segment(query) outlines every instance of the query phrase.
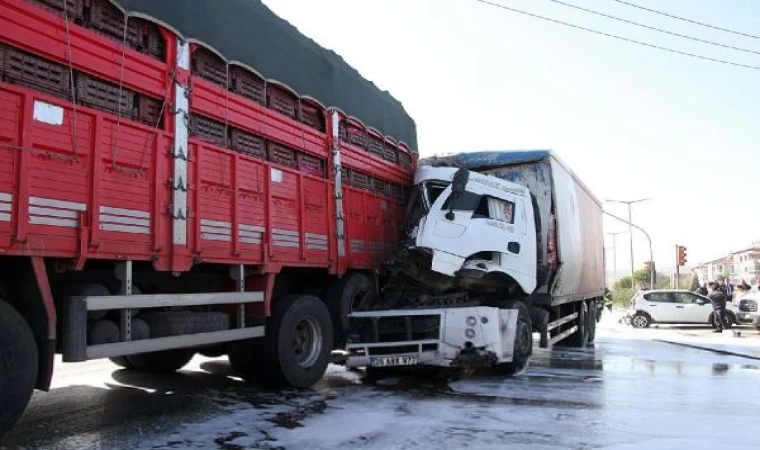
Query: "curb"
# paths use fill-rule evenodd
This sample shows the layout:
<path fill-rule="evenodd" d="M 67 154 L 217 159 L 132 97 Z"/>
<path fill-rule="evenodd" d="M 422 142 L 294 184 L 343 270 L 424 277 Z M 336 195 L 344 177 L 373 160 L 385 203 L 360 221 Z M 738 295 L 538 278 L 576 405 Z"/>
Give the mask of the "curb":
<path fill-rule="evenodd" d="M 745 353 L 742 353 L 719 349 L 688 343 L 658 339 L 654 339 L 655 342 L 660 342 L 686 347 L 707 351 L 709 351 L 720 354 L 741 357 L 760 361 L 760 356 L 749 355 Z"/>

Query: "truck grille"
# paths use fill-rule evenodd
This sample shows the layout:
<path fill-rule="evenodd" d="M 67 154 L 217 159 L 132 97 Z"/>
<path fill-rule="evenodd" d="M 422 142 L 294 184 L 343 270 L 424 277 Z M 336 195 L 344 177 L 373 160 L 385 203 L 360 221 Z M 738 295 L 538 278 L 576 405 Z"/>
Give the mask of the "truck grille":
<path fill-rule="evenodd" d="M 753 300 L 741 300 L 739 304 L 739 310 L 745 312 L 756 312 L 758 309 L 757 301 Z"/>
<path fill-rule="evenodd" d="M 439 339 L 440 331 L 440 315 L 407 315 L 409 316 L 359 317 L 350 319 L 350 329 L 348 339 L 349 343 L 374 343 L 397 342 Z"/>

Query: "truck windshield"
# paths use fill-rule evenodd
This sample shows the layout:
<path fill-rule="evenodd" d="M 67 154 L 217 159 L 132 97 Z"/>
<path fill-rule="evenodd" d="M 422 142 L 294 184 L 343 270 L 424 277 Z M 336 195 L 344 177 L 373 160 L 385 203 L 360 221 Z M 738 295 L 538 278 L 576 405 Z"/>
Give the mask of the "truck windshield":
<path fill-rule="evenodd" d="M 425 205 L 427 210 L 429 210 L 443 192 L 448 186 L 448 183 L 436 182 L 426 182 L 423 183 L 425 195 Z"/>

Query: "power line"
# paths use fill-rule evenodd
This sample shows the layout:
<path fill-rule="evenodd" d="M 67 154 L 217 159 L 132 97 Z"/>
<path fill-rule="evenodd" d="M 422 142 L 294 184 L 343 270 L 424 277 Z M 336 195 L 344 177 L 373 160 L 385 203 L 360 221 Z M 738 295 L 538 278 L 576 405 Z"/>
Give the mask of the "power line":
<path fill-rule="evenodd" d="M 629 2 L 622 0 L 612 0 L 631 7 L 640 9 L 671 18 L 683 21 L 697 25 L 721 31 L 760 40 L 760 36 L 753 35 L 742 32 L 724 28 L 701 22 L 685 18 L 649 8 Z"/>
<path fill-rule="evenodd" d="M 682 34 L 651 26 L 619 17 L 614 16 L 598 11 L 571 4 L 560 0 L 547 0 L 564 6 L 607 18 L 648 29 L 702 43 L 713 45 L 738 51 L 760 55 L 760 52 L 745 48 L 737 47 Z"/>
<path fill-rule="evenodd" d="M 566 22 L 542 16 L 525 11 L 513 8 L 486 0 L 474 0 L 484 4 L 514 12 L 520 14 L 585 31 L 591 33 L 608 37 L 668 52 L 682 55 L 704 60 L 745 68 L 755 70 L 760 70 L 760 66 L 756 66 L 729 61 L 691 53 L 685 52 L 670 48 L 644 42 L 596 30 L 584 27 Z"/>

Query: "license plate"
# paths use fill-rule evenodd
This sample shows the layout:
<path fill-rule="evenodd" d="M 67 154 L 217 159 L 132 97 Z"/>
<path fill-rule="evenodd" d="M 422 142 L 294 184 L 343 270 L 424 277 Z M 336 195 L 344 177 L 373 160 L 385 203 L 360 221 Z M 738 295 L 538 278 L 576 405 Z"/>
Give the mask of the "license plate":
<path fill-rule="evenodd" d="M 404 356 L 394 357 L 388 356 L 390 357 L 374 357 L 370 358 L 370 366 L 375 367 L 405 366 L 408 366 L 417 364 L 417 358 L 413 356 Z"/>

